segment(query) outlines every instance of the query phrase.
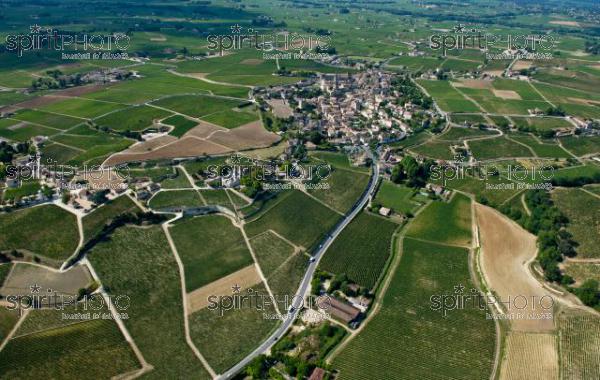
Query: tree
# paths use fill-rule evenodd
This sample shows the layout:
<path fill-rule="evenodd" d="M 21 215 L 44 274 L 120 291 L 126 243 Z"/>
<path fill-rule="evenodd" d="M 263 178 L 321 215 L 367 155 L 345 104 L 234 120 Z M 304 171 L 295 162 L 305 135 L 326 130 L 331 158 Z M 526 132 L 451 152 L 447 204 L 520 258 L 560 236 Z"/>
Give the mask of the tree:
<path fill-rule="evenodd" d="M 575 293 L 585 305 L 593 307 L 598 305 L 600 303 L 599 284 L 597 280 L 589 279 L 584 282 L 580 287 L 575 289 Z"/>

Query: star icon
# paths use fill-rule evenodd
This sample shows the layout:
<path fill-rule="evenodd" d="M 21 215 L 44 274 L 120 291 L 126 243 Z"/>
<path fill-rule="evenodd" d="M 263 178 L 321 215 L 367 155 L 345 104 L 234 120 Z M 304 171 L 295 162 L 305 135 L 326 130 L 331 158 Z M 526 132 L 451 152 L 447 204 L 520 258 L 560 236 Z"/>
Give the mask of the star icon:
<path fill-rule="evenodd" d="M 41 289 L 41 285 L 40 287 L 37 283 L 35 284 L 31 286 L 30 285 L 31 293 L 39 293 Z"/>
<path fill-rule="evenodd" d="M 230 27 L 232 33 L 236 34 L 240 34 L 242 29 L 242 27 L 238 24 L 236 22 L 236 24 Z"/>
<path fill-rule="evenodd" d="M 461 284 L 454 286 L 454 292 L 457 293 L 463 293 L 465 287 Z"/>
<path fill-rule="evenodd" d="M 36 34 L 40 32 L 42 29 L 42 27 L 37 24 L 32 25 L 34 26 L 30 26 L 30 31 L 32 34 Z"/>
<path fill-rule="evenodd" d="M 465 30 L 465 26 L 463 24 L 459 24 L 454 27 L 454 31 L 457 33 L 461 33 Z"/>
<path fill-rule="evenodd" d="M 230 288 L 232 288 L 232 293 L 240 293 L 240 291 L 241 287 L 237 284 L 236 284 Z"/>

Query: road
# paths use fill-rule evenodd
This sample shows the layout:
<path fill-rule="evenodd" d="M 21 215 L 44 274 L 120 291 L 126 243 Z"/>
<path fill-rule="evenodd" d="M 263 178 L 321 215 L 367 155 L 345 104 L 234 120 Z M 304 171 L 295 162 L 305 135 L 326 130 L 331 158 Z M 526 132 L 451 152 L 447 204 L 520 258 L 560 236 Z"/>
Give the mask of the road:
<path fill-rule="evenodd" d="M 302 304 L 310 289 L 310 284 L 320 260 L 328 248 L 344 229 L 361 211 L 367 203 L 370 197 L 374 194 L 379 177 L 379 168 L 375 159 L 373 159 L 373 171 L 367 189 L 348 214 L 338 223 L 334 229 L 321 244 L 313 256 L 315 260 L 309 264 L 309 265 L 294 299 L 298 301 L 294 305 L 294 311 L 286 315 L 287 317 L 283 322 L 263 343 L 236 365 L 224 373 L 217 377 L 217 379 L 230 379 L 238 373 L 256 357 L 268 351 L 287 331 L 291 327 L 298 315 Z"/>

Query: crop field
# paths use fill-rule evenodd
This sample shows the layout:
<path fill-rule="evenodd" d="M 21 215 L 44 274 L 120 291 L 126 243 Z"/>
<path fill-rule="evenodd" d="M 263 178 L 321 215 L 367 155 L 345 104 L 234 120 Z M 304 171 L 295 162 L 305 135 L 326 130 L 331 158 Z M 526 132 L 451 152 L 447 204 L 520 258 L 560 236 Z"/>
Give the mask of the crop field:
<path fill-rule="evenodd" d="M 33 253 L 53 260 L 62 261 L 74 253 L 79 241 L 76 217 L 72 214 L 56 206 L 50 205 L 43 205 L 0 215 L 0 225 L 5 232 L 0 235 L 0 250 L 23 249 Z"/>
<path fill-rule="evenodd" d="M 587 312 L 570 309 L 566 309 L 558 315 L 558 322 L 561 360 L 560 365 L 560 374 L 562 379 L 594 379 L 600 377 L 600 353 L 597 348 L 600 347 L 600 317 Z"/>
<path fill-rule="evenodd" d="M 472 112 L 477 113 L 482 111 L 472 102 L 463 97 L 463 95 L 457 91 L 454 87 L 452 87 L 448 81 L 433 81 L 419 80 L 418 83 L 426 89 L 430 96 L 432 96 L 437 103 L 444 111 L 460 113 L 462 112 L 467 113 Z"/>
<path fill-rule="evenodd" d="M 94 120 L 96 124 L 102 127 L 106 127 L 116 131 L 142 131 L 152 126 L 154 121 L 166 118 L 171 115 L 170 113 L 161 109 L 144 105 L 131 107 L 115 112 Z"/>
<path fill-rule="evenodd" d="M 600 153 L 600 136 L 570 136 L 566 137 L 561 137 L 559 140 L 565 149 L 569 151 L 578 156 L 582 156 L 596 153 Z"/>
<path fill-rule="evenodd" d="M 263 318 L 263 314 L 274 314 L 274 307 L 270 304 L 264 306 L 255 302 L 243 302 L 242 307 L 229 310 L 223 310 L 223 316 L 220 310 L 211 310 L 206 308 L 194 313 L 189 316 L 190 334 L 195 344 L 214 370 L 221 373 L 241 360 L 263 341 L 278 324 L 277 320 Z M 253 287 L 253 294 L 261 295 L 264 297 L 268 297 L 265 287 L 261 284 Z M 255 299 L 260 300 L 258 295 Z"/>
<path fill-rule="evenodd" d="M 251 238 L 250 243 L 254 251 L 261 269 L 266 277 L 270 276 L 294 253 L 295 248 L 284 240 L 271 231 L 267 231 L 264 233 Z"/>
<path fill-rule="evenodd" d="M 582 284 L 585 280 L 592 279 L 600 282 L 600 263 L 593 263 L 579 262 L 567 261 L 564 265 L 564 269 L 565 273 L 571 276 L 575 281 L 574 286 L 578 286 Z"/>
<path fill-rule="evenodd" d="M 459 141 L 468 140 L 474 138 L 493 136 L 498 135 L 498 132 L 484 129 L 474 128 L 463 128 L 451 127 L 448 131 L 437 137 L 437 140 L 452 141 Z"/>
<path fill-rule="evenodd" d="M 4 119 L 0 119 L 0 137 L 15 141 L 24 141 L 28 140 L 32 137 L 40 135 L 45 136 L 51 136 L 61 131 L 58 130 L 44 127 L 14 120 Z"/>
<path fill-rule="evenodd" d="M 434 139 L 421 145 L 409 148 L 413 152 L 419 155 L 436 159 L 449 160 L 453 159 L 454 156 L 450 148 L 451 143 L 444 141 L 438 141 Z"/>
<path fill-rule="evenodd" d="M 399 225 L 385 219 L 363 212 L 348 225 L 327 251 L 320 263 L 321 269 L 336 274 L 346 274 L 353 281 L 364 287 L 373 288 L 379 277 L 391 253 L 391 244 L 392 236 Z"/>
<path fill-rule="evenodd" d="M 77 378 L 84 377 L 88 378 L 97 377 L 108 378 L 137 369 L 141 366 L 113 320 L 92 320 L 84 322 L 13 338 L 0 353 L 0 370 L 3 378 Z M 46 365 L 40 365 L 39 358 L 47 359 Z M 110 365 L 105 364 L 110 361 Z"/>
<path fill-rule="evenodd" d="M 163 124 L 171 125 L 175 128 L 168 134 L 178 137 L 182 137 L 185 133 L 193 128 L 197 125 L 197 122 L 191 120 L 184 117 L 180 115 L 174 115 L 162 121 Z"/>
<path fill-rule="evenodd" d="M 10 271 L 12 267 L 12 264 L 10 263 L 3 263 L 5 264 L 0 264 L 0 288 L 1 288 Z"/>
<path fill-rule="evenodd" d="M 92 279 L 89 272 L 85 266 L 78 265 L 71 267 L 67 272 L 62 272 L 52 271 L 44 267 L 27 263 L 16 263 L 8 279 L 7 277 L 4 285 L 3 292 L 14 295 L 31 295 L 31 284 L 36 283 L 43 289 L 50 289 L 60 295 L 68 295 L 73 296 L 78 294 L 78 290 L 85 287 L 90 283 Z"/>
<path fill-rule="evenodd" d="M 229 109 L 229 110 L 242 104 L 242 101 L 201 95 L 178 95 L 164 98 L 153 103 L 158 106 L 168 109 L 193 117 L 202 117 L 219 112 L 221 112 L 225 109 Z"/>
<path fill-rule="evenodd" d="M 600 246 L 598 243 L 598 239 L 600 228 L 600 214 L 596 212 L 588 212 L 591 210 L 600 210 L 600 199 L 576 188 L 564 189 L 566 188 L 560 188 L 553 191 L 552 196 L 557 206 L 569 219 L 567 230 L 573 235 L 573 239 L 579 243 L 576 249 L 578 257 L 587 258 L 600 258 Z"/>
<path fill-rule="evenodd" d="M 43 156 L 50 159 L 59 164 L 64 164 L 78 166 L 85 164 L 93 165 L 102 163 L 103 160 L 111 154 L 125 149 L 134 143 L 134 140 L 114 136 L 101 132 L 94 131 L 87 134 L 78 135 L 72 134 L 62 134 L 53 136 L 49 141 L 45 143 L 42 152 Z"/>
<path fill-rule="evenodd" d="M 342 153 L 331 152 L 323 151 L 318 151 L 316 152 L 311 152 L 310 157 L 318 160 L 323 161 L 329 164 L 335 168 L 344 169 L 363 172 L 368 173 L 369 169 L 365 167 L 361 166 L 356 167 L 351 165 L 348 156 Z"/>
<path fill-rule="evenodd" d="M 552 130 L 562 128 L 573 128 L 573 125 L 564 119 L 560 118 L 538 117 L 511 117 L 517 127 L 524 127 L 533 129 L 541 131 Z"/>
<path fill-rule="evenodd" d="M 505 380 L 524 378 L 558 379 L 558 363 L 557 340 L 555 335 L 551 334 L 528 333 L 518 332 L 510 332 L 506 339 L 506 353 L 500 369 L 500 379 Z"/>
<path fill-rule="evenodd" d="M 267 278 L 267 282 L 279 305 L 280 310 L 288 310 L 294 300 L 293 299 L 303 278 L 309 264 L 307 255 L 301 252 L 297 252 L 285 262 L 274 272 Z"/>
<path fill-rule="evenodd" d="M 321 183 L 329 185 L 329 189 L 308 189 L 309 193 L 340 212 L 344 213 L 350 209 L 366 188 L 369 180 L 369 176 L 355 171 L 334 168 L 330 175 L 327 179 L 321 180 Z"/>
<path fill-rule="evenodd" d="M 538 157 L 555 158 L 568 158 L 572 156 L 569 154 L 557 144 L 543 142 L 530 135 L 510 135 L 510 139 L 523 143 L 530 147 L 535 153 Z"/>
<path fill-rule="evenodd" d="M 5 307 L 0 307 L 0 341 L 3 342 L 19 319 L 19 311 L 13 311 L 9 310 Z"/>
<path fill-rule="evenodd" d="M 413 221 L 405 236 L 438 242 L 442 244 L 461 245 L 465 246 L 470 244 L 471 240 L 471 213 L 470 208 L 471 200 L 464 195 L 456 193 L 449 203 L 441 201 L 435 201 L 430 203 L 421 213 L 417 219 Z"/>
<path fill-rule="evenodd" d="M 223 189 L 215 189 L 213 190 L 200 190 L 200 194 L 205 201 L 207 205 L 217 205 L 232 209 L 233 210 L 234 208 L 231 203 L 227 194 L 227 190 Z"/>
<path fill-rule="evenodd" d="M 399 269 L 393 274 L 390 285 L 383 298 L 380 311 L 332 362 L 340 372 L 339 379 L 406 378 L 433 379 L 481 379 L 488 378 L 492 370 L 495 342 L 494 322 L 485 318 L 485 311 L 468 306 L 461 310 L 449 311 L 445 318 L 440 311 L 433 311 L 429 299 L 432 295 L 453 294 L 455 285 L 462 284 L 468 289 L 472 287 L 468 267 L 468 253 L 466 249 L 423 242 L 405 238 Z"/>
<path fill-rule="evenodd" d="M 84 237 L 86 241 L 93 238 L 102 231 L 103 227 L 109 224 L 112 220 L 114 218 L 122 214 L 138 210 L 137 205 L 127 196 L 123 195 L 99 207 L 92 212 L 86 215 L 82 218 Z"/>
<path fill-rule="evenodd" d="M 422 204 L 412 199 L 415 194 L 414 190 L 402 185 L 398 185 L 386 180 L 382 182 L 378 190 L 375 200 L 385 207 L 390 208 L 394 211 L 400 213 L 407 215 L 413 214 Z"/>
<path fill-rule="evenodd" d="M 66 100 L 51 104 L 40 108 L 40 110 L 70 116 L 82 118 L 92 119 L 111 112 L 117 111 L 126 107 L 124 104 L 97 101 L 81 98 L 72 98 Z"/>
<path fill-rule="evenodd" d="M 77 118 L 56 114 L 35 110 L 28 109 L 26 110 L 19 111 L 14 115 L 11 118 L 45 126 L 62 130 L 66 130 L 75 126 L 83 122 L 84 120 Z"/>
<path fill-rule="evenodd" d="M 150 208 L 157 209 L 185 208 L 188 207 L 200 207 L 204 205 L 198 193 L 194 190 L 175 190 L 171 191 L 160 191 L 153 196 L 148 203 Z"/>
<path fill-rule="evenodd" d="M 146 377 L 157 379 L 181 376 L 192 378 L 209 379 L 209 375 L 186 343 L 184 331 L 182 291 L 180 287 L 180 279 L 177 264 L 168 244 L 166 237 L 160 227 L 155 226 L 147 228 L 127 227 L 120 228 L 112 234 L 110 240 L 100 242 L 88 253 L 88 257 L 104 286 L 108 288 L 113 295 L 127 295 L 131 301 L 131 305 L 127 310 L 129 317 L 124 323 L 147 361 L 155 368 Z"/>
<path fill-rule="evenodd" d="M 481 115 L 477 114 L 452 114 L 451 117 L 451 121 L 454 123 L 459 124 L 463 124 L 474 125 L 487 122 L 485 118 Z M 457 128 L 453 128 L 451 129 L 455 129 Z"/>
<path fill-rule="evenodd" d="M 236 128 L 242 125 L 244 125 L 252 122 L 258 120 L 258 116 L 251 111 L 246 111 L 228 110 L 226 111 L 218 112 L 210 114 L 202 118 L 204 121 L 224 127 L 228 129 Z"/>
<path fill-rule="evenodd" d="M 172 168 L 170 171 L 169 177 L 160 181 L 159 181 L 161 188 L 166 189 L 182 189 L 191 188 L 191 184 L 186 175 L 178 168 Z"/>
<path fill-rule="evenodd" d="M 401 56 L 391 59 L 387 64 L 391 66 L 401 66 L 405 68 L 410 71 L 422 71 L 433 70 L 437 68 L 443 61 L 433 57 L 421 57 Z"/>
<path fill-rule="evenodd" d="M 186 291 L 190 292 L 220 278 L 243 268 L 253 263 L 252 257 L 241 232 L 227 217 L 216 215 L 211 215 L 191 218 L 180 221 L 170 228 L 170 232 L 185 269 Z"/>
<path fill-rule="evenodd" d="M 335 224 L 340 216 L 299 191 L 293 191 L 290 195 L 285 198 L 259 217 L 246 224 L 245 228 L 249 237 L 253 237 L 269 229 L 272 229 L 295 244 L 309 250 L 315 246 Z"/>
<path fill-rule="evenodd" d="M 468 144 L 471 151 L 474 157 L 480 160 L 484 160 L 501 158 L 522 157 L 532 157 L 533 155 L 531 151 L 526 147 L 510 140 L 503 136 L 498 138 L 491 139 L 470 141 Z"/>

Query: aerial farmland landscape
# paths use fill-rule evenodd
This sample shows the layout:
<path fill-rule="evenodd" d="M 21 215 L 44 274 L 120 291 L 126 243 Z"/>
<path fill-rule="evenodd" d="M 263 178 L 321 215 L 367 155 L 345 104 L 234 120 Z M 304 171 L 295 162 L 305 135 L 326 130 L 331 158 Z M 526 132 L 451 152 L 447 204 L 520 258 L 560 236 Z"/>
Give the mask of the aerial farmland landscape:
<path fill-rule="evenodd" d="M 0 5 L 0 379 L 86 379 L 463 380 L 600 380 L 600 3 L 596 0 L 368 0 L 91 0 L 1 0 Z"/>

